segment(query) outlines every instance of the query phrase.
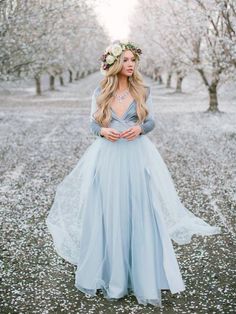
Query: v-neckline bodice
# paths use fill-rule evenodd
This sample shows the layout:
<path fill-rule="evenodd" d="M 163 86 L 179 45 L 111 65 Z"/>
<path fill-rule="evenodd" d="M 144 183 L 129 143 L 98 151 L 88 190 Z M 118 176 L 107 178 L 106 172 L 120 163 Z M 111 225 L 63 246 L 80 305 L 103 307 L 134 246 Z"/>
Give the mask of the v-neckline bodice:
<path fill-rule="evenodd" d="M 129 110 L 131 106 L 135 101 L 135 99 L 133 99 L 133 100 L 129 105 L 125 111 L 121 116 L 117 115 L 115 111 L 114 112 L 114 108 L 113 110 L 111 106 L 110 108 L 117 118 L 122 119 L 125 117 Z"/>

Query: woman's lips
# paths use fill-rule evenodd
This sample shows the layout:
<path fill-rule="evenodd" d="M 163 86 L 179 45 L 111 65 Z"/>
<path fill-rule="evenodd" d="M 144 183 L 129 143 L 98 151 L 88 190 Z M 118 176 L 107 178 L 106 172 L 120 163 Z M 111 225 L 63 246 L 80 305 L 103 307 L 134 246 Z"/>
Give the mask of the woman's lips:
<path fill-rule="evenodd" d="M 131 70 L 128 70 L 128 72 L 133 72 L 132 68 Z"/>

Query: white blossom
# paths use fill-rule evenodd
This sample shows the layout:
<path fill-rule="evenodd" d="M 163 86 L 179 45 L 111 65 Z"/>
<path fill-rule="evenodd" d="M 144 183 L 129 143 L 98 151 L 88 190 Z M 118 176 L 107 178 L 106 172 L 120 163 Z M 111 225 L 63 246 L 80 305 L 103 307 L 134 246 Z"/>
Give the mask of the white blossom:
<path fill-rule="evenodd" d="M 109 64 L 113 64 L 115 60 L 115 57 L 111 56 L 113 55 L 108 55 L 106 58 L 106 62 Z"/>
<path fill-rule="evenodd" d="M 113 44 L 111 51 L 114 56 L 118 56 L 122 53 L 122 49 L 120 45 L 116 44 L 114 46 Z"/>

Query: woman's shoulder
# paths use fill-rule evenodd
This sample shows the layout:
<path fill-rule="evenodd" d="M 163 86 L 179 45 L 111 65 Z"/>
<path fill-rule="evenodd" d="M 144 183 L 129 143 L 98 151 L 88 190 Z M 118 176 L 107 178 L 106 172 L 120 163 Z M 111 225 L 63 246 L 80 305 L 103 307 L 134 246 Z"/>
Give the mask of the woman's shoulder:
<path fill-rule="evenodd" d="M 98 96 L 100 94 L 101 90 L 101 89 L 100 85 L 97 85 L 93 92 L 93 95 Z"/>
<path fill-rule="evenodd" d="M 146 90 L 146 99 L 147 99 L 151 92 L 151 86 L 146 84 L 144 86 Z"/>

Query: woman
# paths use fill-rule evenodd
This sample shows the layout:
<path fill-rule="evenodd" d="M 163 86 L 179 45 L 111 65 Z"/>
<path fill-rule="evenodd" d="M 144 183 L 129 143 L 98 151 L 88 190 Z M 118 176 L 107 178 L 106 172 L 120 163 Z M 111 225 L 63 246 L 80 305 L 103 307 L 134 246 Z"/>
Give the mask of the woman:
<path fill-rule="evenodd" d="M 93 93 L 90 120 L 90 129 L 97 137 L 93 144 L 89 146 L 74 169 L 64 179 L 57 188 L 55 199 L 46 221 L 53 238 L 57 252 L 66 260 L 77 266 L 75 285 L 80 291 L 92 296 L 96 295 L 97 289 L 101 289 L 105 297 L 110 300 L 115 300 L 132 293 L 139 303 L 161 306 L 161 290 L 169 290 L 173 293 L 184 291 L 185 287 L 171 241 L 171 238 L 179 244 L 189 243 L 193 234 L 208 235 L 220 233 L 220 228 L 210 225 L 187 210 L 181 203 L 174 186 L 170 173 L 155 146 L 146 135 L 155 128 L 151 88 L 144 85 L 141 75 L 138 70 L 139 55 L 143 52 L 131 42 L 116 42 L 107 48 L 101 59 L 102 61 L 101 69 L 105 77 Z"/>

